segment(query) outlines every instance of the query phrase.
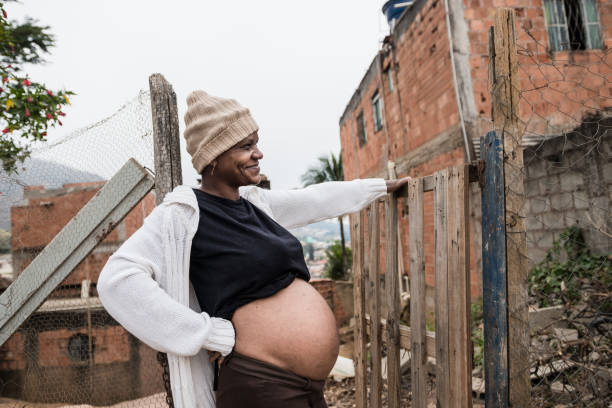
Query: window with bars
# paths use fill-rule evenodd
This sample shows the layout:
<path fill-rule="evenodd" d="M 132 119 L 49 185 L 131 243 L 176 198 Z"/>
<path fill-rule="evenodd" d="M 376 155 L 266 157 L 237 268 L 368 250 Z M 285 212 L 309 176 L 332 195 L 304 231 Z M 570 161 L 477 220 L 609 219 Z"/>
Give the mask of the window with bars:
<path fill-rule="evenodd" d="M 552 51 L 590 49 L 602 47 L 602 41 L 597 9 L 596 0 L 544 0 L 545 19 L 549 38 L 549 45 Z"/>
<path fill-rule="evenodd" d="M 358 138 L 360 147 L 364 145 L 367 141 L 365 119 L 362 111 L 357 117 Z"/>
<path fill-rule="evenodd" d="M 373 95 L 372 102 L 373 112 L 374 130 L 375 132 L 379 131 L 382 127 L 382 116 L 381 101 L 379 97 L 379 93 L 377 92 Z"/>

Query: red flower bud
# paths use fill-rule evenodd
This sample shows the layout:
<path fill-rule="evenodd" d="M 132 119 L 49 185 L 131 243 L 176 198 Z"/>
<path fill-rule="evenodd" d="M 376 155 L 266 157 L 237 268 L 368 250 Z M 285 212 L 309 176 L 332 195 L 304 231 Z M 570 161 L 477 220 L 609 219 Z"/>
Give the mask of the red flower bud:
<path fill-rule="evenodd" d="M 5 134 L 9 132 L 10 131 L 9 128 L 6 128 L 2 130 L 2 133 Z"/>
<path fill-rule="evenodd" d="M 49 96 L 53 96 L 53 95 L 52 91 L 48 90 L 47 89 L 47 93 Z"/>
<path fill-rule="evenodd" d="M 6 20 L 7 17 L 7 14 L 5 10 L 3 8 L 2 13 L 3 11 L 3 16 Z"/>
<path fill-rule="evenodd" d="M 7 77 L 3 77 L 2 80 L 4 83 L 8 82 L 8 78 Z"/>
<path fill-rule="evenodd" d="M 54 117 L 49 113 L 46 114 L 47 119 L 51 119 Z"/>
<path fill-rule="evenodd" d="M 6 68 L 12 68 L 12 66 L 10 63 L 9 66 L 8 64 Z"/>
<path fill-rule="evenodd" d="M 59 119 L 58 121 L 59 125 L 62 126 L 63 125 L 61 121 Z"/>
<path fill-rule="evenodd" d="M 24 87 L 25 86 L 27 86 L 31 85 L 30 81 L 27 79 L 26 78 L 23 82 Z"/>
<path fill-rule="evenodd" d="M 31 116 L 30 113 L 29 109 L 26 108 L 25 111 L 25 115 L 26 117 L 30 117 Z"/>
<path fill-rule="evenodd" d="M 28 102 L 32 102 L 33 101 L 31 97 L 29 96 L 28 95 L 27 100 Z"/>
<path fill-rule="evenodd" d="M 3 91 L 3 88 L 0 88 L 0 93 L 4 92 Z"/>
<path fill-rule="evenodd" d="M 65 116 L 65 113 L 61 112 L 57 113 L 61 116 Z"/>
<path fill-rule="evenodd" d="M 46 130 L 45 132 L 43 132 L 42 131 L 41 136 L 46 136 L 47 134 Z"/>

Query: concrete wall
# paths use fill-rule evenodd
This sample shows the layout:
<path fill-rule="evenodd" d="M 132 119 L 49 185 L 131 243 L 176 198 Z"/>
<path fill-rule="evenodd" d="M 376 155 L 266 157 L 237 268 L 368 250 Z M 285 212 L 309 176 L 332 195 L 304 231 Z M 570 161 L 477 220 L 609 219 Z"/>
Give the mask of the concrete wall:
<path fill-rule="evenodd" d="M 525 192 L 526 196 L 528 254 L 532 264 L 542 260 L 547 250 L 551 248 L 554 240 L 558 238 L 560 233 L 568 227 L 576 225 L 583 228 L 588 246 L 594 253 L 603 255 L 612 252 L 612 239 L 597 230 L 612 232 L 612 160 L 612 119 L 607 119 L 594 119 L 592 125 L 586 125 L 575 132 L 546 141 L 540 146 L 525 149 L 524 156 L 526 167 Z"/>

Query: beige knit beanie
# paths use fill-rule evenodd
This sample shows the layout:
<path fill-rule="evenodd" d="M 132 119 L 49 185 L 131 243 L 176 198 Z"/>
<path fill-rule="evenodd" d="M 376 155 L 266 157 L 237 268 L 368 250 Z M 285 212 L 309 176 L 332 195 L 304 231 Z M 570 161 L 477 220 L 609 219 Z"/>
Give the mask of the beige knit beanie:
<path fill-rule="evenodd" d="M 199 175 L 212 160 L 260 128 L 251 116 L 249 110 L 240 105 L 236 100 L 212 96 L 201 90 L 196 90 L 187 96 L 187 111 L 184 117 L 186 128 L 184 132 L 188 152 L 191 156 L 193 165 Z"/>

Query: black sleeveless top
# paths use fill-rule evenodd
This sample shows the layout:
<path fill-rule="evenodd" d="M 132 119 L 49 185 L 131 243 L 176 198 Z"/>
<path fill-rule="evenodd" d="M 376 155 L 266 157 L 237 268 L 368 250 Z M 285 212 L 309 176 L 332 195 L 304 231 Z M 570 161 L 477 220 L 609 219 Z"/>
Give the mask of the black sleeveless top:
<path fill-rule="evenodd" d="M 288 286 L 297 277 L 309 282 L 310 275 L 304 260 L 302 245 L 294 236 L 246 199 L 232 200 L 207 193 L 199 189 L 194 189 L 198 202 L 200 213 L 199 226 L 192 242 L 190 261 L 190 280 L 202 310 L 214 317 L 219 317 L 230 320 L 237 308 L 258 299 L 268 297 Z"/>

